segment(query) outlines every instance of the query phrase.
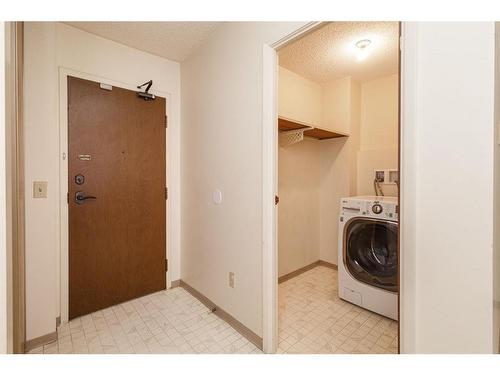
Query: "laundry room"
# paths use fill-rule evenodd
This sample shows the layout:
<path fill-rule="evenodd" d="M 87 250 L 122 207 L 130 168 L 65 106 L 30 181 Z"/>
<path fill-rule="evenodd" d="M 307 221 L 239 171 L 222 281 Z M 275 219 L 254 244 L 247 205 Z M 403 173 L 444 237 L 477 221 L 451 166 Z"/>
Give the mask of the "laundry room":
<path fill-rule="evenodd" d="M 399 28 L 398 22 L 330 22 L 278 50 L 278 272 L 279 338 L 278 351 L 284 353 L 398 353 L 398 204 L 399 182 L 398 164 L 399 112 Z"/>

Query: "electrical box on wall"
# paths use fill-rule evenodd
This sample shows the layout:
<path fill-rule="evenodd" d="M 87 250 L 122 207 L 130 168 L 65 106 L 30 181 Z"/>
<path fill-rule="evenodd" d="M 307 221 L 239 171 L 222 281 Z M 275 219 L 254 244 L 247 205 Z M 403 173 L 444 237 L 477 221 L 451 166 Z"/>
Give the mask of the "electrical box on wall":
<path fill-rule="evenodd" d="M 374 172 L 374 179 L 380 183 L 381 184 L 397 184 L 399 181 L 399 171 L 396 169 L 375 169 Z"/>
<path fill-rule="evenodd" d="M 388 178 L 387 182 L 390 184 L 395 184 L 399 183 L 399 171 L 395 169 L 391 169 L 387 171 L 388 173 Z"/>
<path fill-rule="evenodd" d="M 385 178 L 385 171 L 383 170 L 375 170 L 375 175 L 374 177 L 377 182 L 381 183 L 385 183 L 386 179 Z"/>

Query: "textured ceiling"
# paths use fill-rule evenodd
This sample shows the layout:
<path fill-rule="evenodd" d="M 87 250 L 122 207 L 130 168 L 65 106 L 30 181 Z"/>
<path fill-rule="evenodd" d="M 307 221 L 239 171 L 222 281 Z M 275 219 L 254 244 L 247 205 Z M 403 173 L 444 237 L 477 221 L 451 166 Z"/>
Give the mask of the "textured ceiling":
<path fill-rule="evenodd" d="M 386 75 L 397 73 L 398 69 L 398 22 L 332 22 L 279 50 L 279 64 L 283 67 L 311 80 L 322 83 L 349 76 L 361 82 L 371 80 Z M 356 55 L 357 49 L 354 43 L 363 39 L 368 39 L 372 41 L 366 58 L 359 62 Z"/>
<path fill-rule="evenodd" d="M 64 22 L 67 24 L 80 29 L 134 48 L 160 56 L 169 59 L 180 62 L 186 58 L 197 48 L 203 44 L 214 30 L 221 22 Z"/>

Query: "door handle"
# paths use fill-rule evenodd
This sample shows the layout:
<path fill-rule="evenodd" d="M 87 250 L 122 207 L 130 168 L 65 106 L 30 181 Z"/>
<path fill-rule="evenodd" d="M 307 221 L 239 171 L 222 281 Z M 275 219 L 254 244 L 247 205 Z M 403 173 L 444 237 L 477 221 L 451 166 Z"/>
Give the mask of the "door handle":
<path fill-rule="evenodd" d="M 79 204 L 83 204 L 87 199 L 97 199 L 97 197 L 93 196 L 85 196 L 85 194 L 83 192 L 79 191 L 80 192 L 76 192 L 75 197 L 75 203 Z"/>

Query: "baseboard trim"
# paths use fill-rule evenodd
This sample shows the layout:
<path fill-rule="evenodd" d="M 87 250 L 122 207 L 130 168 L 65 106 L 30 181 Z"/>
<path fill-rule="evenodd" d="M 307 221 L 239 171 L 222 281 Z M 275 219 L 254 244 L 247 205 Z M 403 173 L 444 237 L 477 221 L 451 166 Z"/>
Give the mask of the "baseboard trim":
<path fill-rule="evenodd" d="M 179 279 L 177 280 L 175 280 L 171 281 L 171 288 L 175 288 L 180 286 L 180 284 L 181 280 Z"/>
<path fill-rule="evenodd" d="M 208 298 L 204 295 L 182 280 L 178 280 L 180 281 L 179 286 L 183 288 L 196 298 L 208 308 L 216 315 L 220 318 L 226 322 L 249 341 L 253 343 L 257 347 L 261 350 L 263 349 L 263 341 L 261 337 L 256 334 L 251 330 L 227 312 L 215 304 Z"/>
<path fill-rule="evenodd" d="M 310 264 L 291 272 L 282 276 L 278 278 L 278 283 L 282 283 L 293 278 L 298 276 L 318 266 L 322 266 L 337 270 L 338 266 L 332 263 L 327 262 L 322 260 L 318 260 Z"/>
<path fill-rule="evenodd" d="M 323 260 L 321 260 L 317 261 L 318 264 L 316 265 L 321 266 L 322 266 L 330 268 L 336 270 L 338 270 L 338 266 L 337 265 Z"/>
<path fill-rule="evenodd" d="M 57 340 L 57 331 L 51 333 L 29 340 L 27 340 L 25 344 L 25 351 L 26 353 L 41 346 L 51 343 Z"/>

